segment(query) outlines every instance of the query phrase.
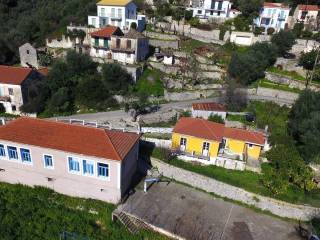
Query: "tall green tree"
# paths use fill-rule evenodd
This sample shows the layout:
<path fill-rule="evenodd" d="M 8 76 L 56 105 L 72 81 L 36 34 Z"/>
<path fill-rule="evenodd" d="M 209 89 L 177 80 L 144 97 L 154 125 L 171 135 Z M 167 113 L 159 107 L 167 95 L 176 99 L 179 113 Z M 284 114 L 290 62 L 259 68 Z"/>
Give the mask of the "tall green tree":
<path fill-rule="evenodd" d="M 241 12 L 242 16 L 243 16 L 248 19 L 252 20 L 259 15 L 259 11 L 263 5 L 264 0 L 238 0 L 237 3 L 238 8 Z"/>
<path fill-rule="evenodd" d="M 114 63 L 110 63 L 112 64 L 104 64 L 102 67 L 102 80 L 107 89 L 109 89 L 111 93 L 116 94 L 124 94 L 128 92 L 129 88 L 133 82 L 133 80 L 130 74 L 118 64 Z"/>
<path fill-rule="evenodd" d="M 280 31 L 272 36 L 271 41 L 277 48 L 280 55 L 283 55 L 289 51 L 295 43 L 295 38 L 294 34 L 290 31 L 288 31 L 280 30 Z"/>
<path fill-rule="evenodd" d="M 293 106 L 290 115 L 288 128 L 289 132 L 296 142 L 296 145 L 301 155 L 306 163 L 314 162 L 315 163 L 320 163 L 320 103 L 320 93 L 309 90 L 304 90 L 300 95 L 298 99 Z"/>

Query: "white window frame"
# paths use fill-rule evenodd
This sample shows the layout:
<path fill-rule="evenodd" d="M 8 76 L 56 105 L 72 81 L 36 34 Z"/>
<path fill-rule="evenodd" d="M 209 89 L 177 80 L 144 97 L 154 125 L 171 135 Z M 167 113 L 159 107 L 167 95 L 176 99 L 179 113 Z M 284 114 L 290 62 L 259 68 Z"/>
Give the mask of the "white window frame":
<path fill-rule="evenodd" d="M 8 153 L 6 149 L 6 145 L 1 143 L 0 144 L 1 145 L 2 145 L 4 149 L 5 156 L 1 156 L 0 154 L 0 159 L 5 160 L 9 159 L 8 158 Z"/>
<path fill-rule="evenodd" d="M 74 174 L 77 175 L 81 175 L 82 173 L 81 159 L 77 157 L 71 156 L 67 156 L 67 167 L 68 173 Z M 69 158 L 71 158 L 78 161 L 79 163 L 79 171 L 71 170 L 70 169 L 69 162 Z"/>
<path fill-rule="evenodd" d="M 18 159 L 20 154 L 21 163 L 22 162 L 23 164 L 32 165 L 33 165 L 32 155 L 32 151 L 28 148 L 23 147 L 19 147 Z M 23 161 L 21 153 L 21 149 L 24 149 L 29 151 L 31 162 L 25 161 Z"/>
<path fill-rule="evenodd" d="M 18 148 L 11 145 L 6 145 L 7 149 L 8 156 L 7 154 L 8 158 L 6 158 L 10 161 L 15 162 L 20 162 L 18 161 L 22 162 L 20 158 L 19 157 Z M 17 157 L 17 159 L 11 158 L 10 159 L 9 153 L 9 149 L 7 148 L 12 147 L 16 148 L 17 154 L 18 159 Z"/>
<path fill-rule="evenodd" d="M 48 169 L 53 170 L 54 168 L 54 160 L 53 155 L 49 154 L 43 154 L 42 159 L 43 157 L 43 165 L 45 169 Z M 46 156 L 47 156 L 51 157 L 52 161 L 52 166 L 46 166 L 45 157 Z"/>
<path fill-rule="evenodd" d="M 95 161 L 86 159 L 82 159 L 81 164 L 82 162 L 82 175 L 85 176 L 92 177 L 96 177 L 97 165 Z M 87 173 L 84 173 L 83 163 L 85 160 L 88 164 L 89 163 L 93 164 L 93 173 L 92 175 Z"/>
<path fill-rule="evenodd" d="M 111 174 L 110 168 L 110 164 L 108 163 L 97 161 L 96 166 L 96 171 L 97 171 L 96 175 L 98 179 L 110 181 L 110 172 Z M 108 165 L 108 175 L 107 177 L 103 176 L 99 176 L 99 173 L 98 168 L 99 164 L 103 164 Z"/>

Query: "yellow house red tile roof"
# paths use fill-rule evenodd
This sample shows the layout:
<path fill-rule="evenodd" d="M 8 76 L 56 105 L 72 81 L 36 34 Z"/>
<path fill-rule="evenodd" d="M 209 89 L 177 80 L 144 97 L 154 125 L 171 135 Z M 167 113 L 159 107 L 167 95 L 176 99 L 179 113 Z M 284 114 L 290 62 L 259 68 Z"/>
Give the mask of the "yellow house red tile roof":
<path fill-rule="evenodd" d="M 75 125 L 53 121 L 22 117 L 5 125 L 0 127 L 0 141 L 3 140 L 24 144 L 59 150 L 73 153 L 119 161 L 123 160 L 140 138 L 140 134 L 122 132 L 122 131 L 111 130 Z"/>
<path fill-rule="evenodd" d="M 129 4 L 129 3 L 133 1 L 131 0 L 102 0 L 98 2 L 97 5 L 112 6 L 125 6 Z"/>
<path fill-rule="evenodd" d="M 32 70 L 32 68 L 19 67 L 15 67 L 9 66 L 0 65 L 0 83 L 16 85 L 21 85 L 22 82 L 31 74 Z"/>
<path fill-rule="evenodd" d="M 263 133 L 251 131 L 236 128 L 224 127 L 226 125 L 213 122 L 198 118 L 188 118 L 182 117 L 184 118 L 180 118 L 173 131 L 173 132 L 190 136 L 221 142 L 223 138 L 228 138 L 258 145 L 264 145 L 265 141 L 265 137 Z"/>

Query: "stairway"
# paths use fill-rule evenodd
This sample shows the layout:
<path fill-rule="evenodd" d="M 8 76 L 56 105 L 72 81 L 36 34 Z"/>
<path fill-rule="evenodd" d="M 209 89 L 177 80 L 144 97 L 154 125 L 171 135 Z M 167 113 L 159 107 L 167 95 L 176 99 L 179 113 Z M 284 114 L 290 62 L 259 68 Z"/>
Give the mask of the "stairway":
<path fill-rule="evenodd" d="M 117 209 L 113 211 L 112 216 L 113 221 L 118 220 L 128 229 L 130 233 L 135 234 L 137 234 L 138 233 L 140 229 L 148 229 L 148 226 L 142 221 L 120 210 Z"/>

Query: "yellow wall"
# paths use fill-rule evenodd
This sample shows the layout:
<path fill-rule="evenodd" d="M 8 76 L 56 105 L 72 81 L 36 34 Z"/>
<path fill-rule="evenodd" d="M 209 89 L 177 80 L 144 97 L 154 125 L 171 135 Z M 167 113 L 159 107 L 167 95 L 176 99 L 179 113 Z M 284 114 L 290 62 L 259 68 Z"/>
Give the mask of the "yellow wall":
<path fill-rule="evenodd" d="M 227 139 L 226 142 L 226 148 L 227 148 L 231 151 L 237 154 L 243 154 L 245 149 L 245 142 L 237 140 L 231 139 Z"/>
<path fill-rule="evenodd" d="M 186 138 L 187 140 L 186 148 L 186 152 L 190 153 L 191 155 L 194 151 L 196 155 L 202 155 L 203 142 L 208 142 L 210 143 L 209 154 L 210 157 L 217 157 L 219 148 L 219 142 L 213 141 L 208 140 L 194 137 L 183 135 L 177 133 L 173 133 L 172 136 L 172 148 L 175 149 L 180 149 L 180 141 L 181 137 Z"/>
<path fill-rule="evenodd" d="M 252 146 L 250 149 L 249 144 L 247 144 L 247 151 L 248 157 L 255 158 L 253 159 L 258 159 L 260 155 L 261 151 L 261 146 L 253 145 Z"/>
<path fill-rule="evenodd" d="M 261 151 L 261 146 L 256 145 L 252 145 L 252 147 L 250 148 L 248 143 L 246 143 L 242 141 L 231 139 L 227 139 L 226 146 L 229 149 L 233 152 L 237 154 L 241 154 L 241 155 L 247 151 L 247 155 L 252 158 L 257 159 L 259 158 Z"/>

